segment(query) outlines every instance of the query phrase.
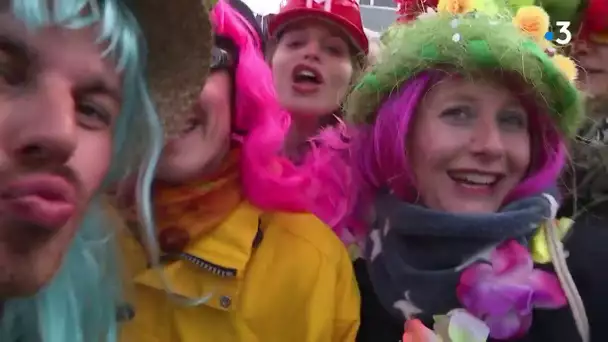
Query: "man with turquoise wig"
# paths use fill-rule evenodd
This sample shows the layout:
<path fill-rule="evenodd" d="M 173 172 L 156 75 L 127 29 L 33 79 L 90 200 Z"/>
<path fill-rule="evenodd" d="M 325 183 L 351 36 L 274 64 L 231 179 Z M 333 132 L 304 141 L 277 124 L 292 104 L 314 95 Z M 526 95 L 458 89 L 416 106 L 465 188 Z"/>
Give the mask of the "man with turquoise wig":
<path fill-rule="evenodd" d="M 103 208 L 102 194 L 125 175 L 139 169 L 138 188 L 138 208 L 145 226 L 150 224 L 149 185 L 162 144 L 163 128 L 179 127 L 179 113 L 158 118 L 148 88 L 171 97 L 172 91 L 162 92 L 162 75 L 144 75 L 143 40 L 135 18 L 142 21 L 144 34 L 164 35 L 163 47 L 170 51 L 181 51 L 167 45 L 167 38 L 180 34 L 178 23 L 190 20 L 203 29 L 209 27 L 207 10 L 200 0 L 173 0 L 170 7 L 162 0 L 147 0 L 144 5 L 132 4 L 134 13 L 118 0 L 0 0 L 0 342 L 112 342 L 116 340 L 116 329 L 122 301 L 122 286 L 113 223 Z M 206 75 L 209 41 L 203 31 L 199 44 L 189 45 L 198 68 L 182 78 L 196 77 L 199 85 Z M 159 44 L 148 44 L 149 55 L 164 57 L 153 50 Z M 163 30 L 149 30 L 150 23 L 157 24 L 164 21 Z M 148 62 L 151 70 L 160 64 L 153 60 Z M 193 99 L 181 96 L 184 105 Z M 184 39 L 170 39 L 178 45 Z"/>

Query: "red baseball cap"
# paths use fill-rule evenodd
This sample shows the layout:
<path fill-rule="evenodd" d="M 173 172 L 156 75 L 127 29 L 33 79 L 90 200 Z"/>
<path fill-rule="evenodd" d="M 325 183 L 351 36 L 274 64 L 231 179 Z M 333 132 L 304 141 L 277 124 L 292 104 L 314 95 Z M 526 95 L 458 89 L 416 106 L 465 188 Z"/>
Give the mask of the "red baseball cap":
<path fill-rule="evenodd" d="M 359 4 L 356 0 L 283 0 L 279 13 L 269 18 L 267 28 L 270 36 L 275 36 L 288 24 L 296 20 L 306 18 L 317 18 L 325 20 L 335 24 L 340 28 L 344 30 L 351 39 L 353 44 L 360 50 L 367 54 L 369 49 L 369 44 L 367 36 L 364 32 Z"/>
<path fill-rule="evenodd" d="M 590 0 L 587 5 L 582 24 L 582 28 L 580 34 L 583 37 L 587 37 L 592 41 L 604 44 L 608 43 L 608 1 L 604 0 Z"/>

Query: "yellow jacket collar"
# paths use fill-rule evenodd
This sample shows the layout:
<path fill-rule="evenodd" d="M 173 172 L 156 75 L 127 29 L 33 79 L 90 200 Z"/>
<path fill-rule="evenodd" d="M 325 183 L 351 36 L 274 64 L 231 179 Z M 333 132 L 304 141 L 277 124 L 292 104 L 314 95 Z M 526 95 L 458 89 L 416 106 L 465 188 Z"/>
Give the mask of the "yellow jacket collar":
<path fill-rule="evenodd" d="M 163 266 L 162 269 L 175 294 L 192 299 L 200 298 L 211 294 L 211 298 L 204 304 L 223 310 L 228 310 L 233 307 L 237 298 L 245 271 L 254 249 L 259 242 L 262 232 L 260 225 L 260 211 L 247 202 L 243 202 L 229 215 L 227 219 L 207 234 L 192 242 L 180 256 L 181 260 L 173 261 Z M 135 278 L 136 283 L 165 291 L 157 270 L 149 269 L 138 274 Z"/>

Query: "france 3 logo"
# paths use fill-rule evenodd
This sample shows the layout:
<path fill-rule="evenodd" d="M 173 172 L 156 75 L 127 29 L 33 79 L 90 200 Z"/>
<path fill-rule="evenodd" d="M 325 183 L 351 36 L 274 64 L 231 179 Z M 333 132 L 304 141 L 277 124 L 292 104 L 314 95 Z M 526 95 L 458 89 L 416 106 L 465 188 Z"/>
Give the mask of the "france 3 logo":
<path fill-rule="evenodd" d="M 572 34 L 570 28 L 571 23 L 568 21 L 556 21 L 555 26 L 559 29 L 556 36 L 551 30 L 545 34 L 545 39 L 556 43 L 560 45 L 565 45 L 570 43 L 572 39 Z"/>

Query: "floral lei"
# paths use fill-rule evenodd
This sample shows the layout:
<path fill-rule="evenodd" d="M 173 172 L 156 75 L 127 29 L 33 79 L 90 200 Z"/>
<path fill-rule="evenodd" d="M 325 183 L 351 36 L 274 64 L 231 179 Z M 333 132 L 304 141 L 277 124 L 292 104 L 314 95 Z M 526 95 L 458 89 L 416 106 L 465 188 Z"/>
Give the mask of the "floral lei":
<path fill-rule="evenodd" d="M 532 240 L 530 250 L 514 240 L 505 241 L 491 254 L 489 263 L 480 263 L 469 266 L 462 274 L 456 292 L 463 308 L 453 310 L 446 314 L 434 317 L 435 323 L 432 330 L 424 326 L 419 319 L 411 319 L 406 322 L 402 342 L 485 342 L 490 337 L 501 340 L 520 337 L 526 334 L 532 323 L 532 311 L 536 308 L 554 309 L 566 305 L 567 301 L 558 279 L 554 274 L 534 268 L 534 263 L 547 263 L 551 261 L 544 235 L 544 229 L 540 229 Z M 563 219 L 556 222 L 561 239 L 568 232 L 574 221 Z"/>

